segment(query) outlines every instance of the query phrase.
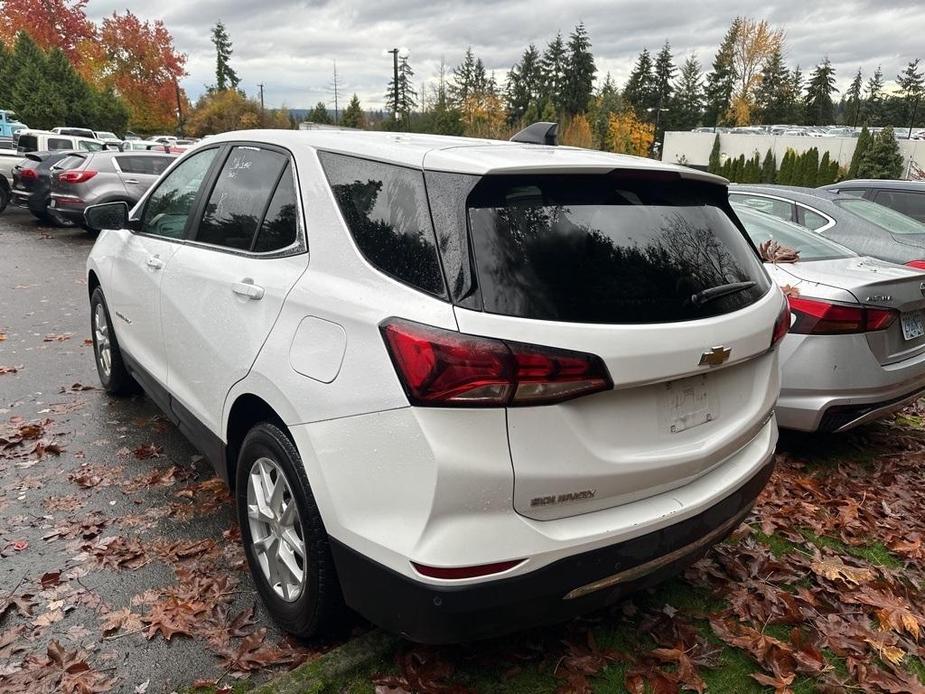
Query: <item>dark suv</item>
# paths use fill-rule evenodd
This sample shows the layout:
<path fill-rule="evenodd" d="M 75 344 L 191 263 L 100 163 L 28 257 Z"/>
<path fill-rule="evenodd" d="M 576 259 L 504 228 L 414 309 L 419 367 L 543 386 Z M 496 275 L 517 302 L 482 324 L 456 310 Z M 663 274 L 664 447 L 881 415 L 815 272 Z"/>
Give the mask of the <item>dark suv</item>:
<path fill-rule="evenodd" d="M 64 151 L 53 151 L 51 152 L 33 152 L 26 154 L 23 160 L 12 169 L 13 184 L 11 190 L 11 200 L 13 205 L 28 209 L 38 219 L 46 223 L 56 223 L 60 220 L 49 208 L 51 189 L 50 181 L 53 165 L 69 157 L 71 152 Z"/>
<path fill-rule="evenodd" d="M 75 153 L 59 162 L 53 169 L 51 177 L 51 207 L 61 218 L 88 228 L 84 220 L 84 209 L 90 205 L 110 202 L 125 201 L 131 208 L 175 159 L 174 155 L 150 152 L 123 152 L 102 151 Z"/>

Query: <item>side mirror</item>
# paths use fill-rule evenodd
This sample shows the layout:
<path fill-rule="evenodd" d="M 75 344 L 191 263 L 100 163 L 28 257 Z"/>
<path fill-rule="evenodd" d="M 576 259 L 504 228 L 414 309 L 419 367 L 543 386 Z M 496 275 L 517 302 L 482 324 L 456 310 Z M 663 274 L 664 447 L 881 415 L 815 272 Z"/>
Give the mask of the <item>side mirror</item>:
<path fill-rule="evenodd" d="M 84 217 L 87 224 L 90 228 L 98 230 L 114 230 L 125 229 L 129 227 L 129 208 L 126 202 L 119 201 L 94 205 L 85 208 Z"/>

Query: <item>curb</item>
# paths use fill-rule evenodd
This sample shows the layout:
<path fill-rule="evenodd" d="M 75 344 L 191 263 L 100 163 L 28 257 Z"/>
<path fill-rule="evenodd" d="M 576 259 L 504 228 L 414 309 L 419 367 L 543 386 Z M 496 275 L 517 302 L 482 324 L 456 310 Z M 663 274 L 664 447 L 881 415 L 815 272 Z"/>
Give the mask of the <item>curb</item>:
<path fill-rule="evenodd" d="M 275 679 L 253 690 L 254 694 L 321 694 L 328 691 L 331 686 L 352 675 L 379 662 L 393 651 L 402 640 L 398 637 L 375 629 L 330 651 L 318 658 L 302 665 Z"/>

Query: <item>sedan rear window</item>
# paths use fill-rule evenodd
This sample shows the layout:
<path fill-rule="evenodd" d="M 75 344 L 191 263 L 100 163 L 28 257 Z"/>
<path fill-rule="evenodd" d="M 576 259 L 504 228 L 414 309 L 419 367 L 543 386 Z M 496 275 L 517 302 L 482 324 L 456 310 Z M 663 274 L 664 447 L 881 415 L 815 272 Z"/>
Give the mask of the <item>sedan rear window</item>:
<path fill-rule="evenodd" d="M 676 179 L 665 180 L 619 175 L 486 176 L 473 190 L 467 201 L 469 225 L 484 309 L 492 313 L 535 319 L 585 323 L 632 324 L 674 322 L 703 318 L 742 309 L 766 293 L 770 284 L 754 249 L 726 212 L 725 188 Z M 736 291 L 705 300 L 704 290 L 741 283 Z"/>

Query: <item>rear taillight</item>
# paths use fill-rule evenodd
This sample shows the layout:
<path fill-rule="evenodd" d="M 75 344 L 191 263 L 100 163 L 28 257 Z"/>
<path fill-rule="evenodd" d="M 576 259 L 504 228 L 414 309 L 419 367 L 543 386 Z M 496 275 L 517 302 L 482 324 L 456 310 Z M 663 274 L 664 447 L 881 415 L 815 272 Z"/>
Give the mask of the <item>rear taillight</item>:
<path fill-rule="evenodd" d="M 478 577 L 501 573 L 521 564 L 524 560 L 508 561 L 482 565 L 459 567 L 434 567 L 411 562 L 417 572 L 428 577 L 442 579 L 462 579 Z"/>
<path fill-rule="evenodd" d="M 490 407 L 552 404 L 612 388 L 612 382 L 603 361 L 596 355 L 473 336 L 393 318 L 382 324 L 381 329 L 396 370 L 411 403 L 426 406 L 475 406 Z"/>
<path fill-rule="evenodd" d="M 796 318 L 790 332 L 798 334 L 850 334 L 877 331 L 887 329 L 896 319 L 899 311 L 856 305 L 848 305 L 836 304 L 822 300 L 799 297 L 789 297 L 790 307 Z"/>
<path fill-rule="evenodd" d="M 94 170 L 72 170 L 68 171 L 64 171 L 57 174 L 58 180 L 63 183 L 75 184 L 85 182 L 93 178 L 98 172 Z"/>
<path fill-rule="evenodd" d="M 27 168 L 19 171 L 19 177 L 21 181 L 33 181 L 38 179 L 38 175 L 35 169 Z"/>
<path fill-rule="evenodd" d="M 788 302 L 784 299 L 783 305 L 773 327 L 771 344 L 770 348 L 775 347 L 786 335 L 790 329 L 791 317 L 790 308 Z"/>
<path fill-rule="evenodd" d="M 916 269 L 925 270 L 925 260 L 913 260 L 905 263 L 906 266 L 911 267 Z"/>

